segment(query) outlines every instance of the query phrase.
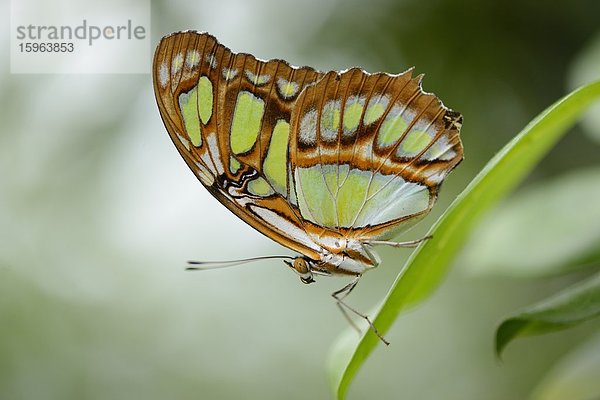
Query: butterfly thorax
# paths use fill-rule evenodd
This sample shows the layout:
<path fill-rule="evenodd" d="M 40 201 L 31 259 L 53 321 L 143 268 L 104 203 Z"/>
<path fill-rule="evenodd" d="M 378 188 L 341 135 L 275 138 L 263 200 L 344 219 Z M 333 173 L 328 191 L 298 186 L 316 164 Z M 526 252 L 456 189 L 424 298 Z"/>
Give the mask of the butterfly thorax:
<path fill-rule="evenodd" d="M 348 240 L 343 238 L 334 240 L 333 245 L 323 245 L 320 254 L 320 258 L 316 260 L 311 259 L 305 256 L 297 257 L 291 262 L 286 262 L 300 277 L 303 283 L 310 283 L 314 282 L 313 275 L 361 275 L 368 270 L 377 267 L 381 261 L 378 256 L 369 245 L 358 240 L 352 239 Z"/>

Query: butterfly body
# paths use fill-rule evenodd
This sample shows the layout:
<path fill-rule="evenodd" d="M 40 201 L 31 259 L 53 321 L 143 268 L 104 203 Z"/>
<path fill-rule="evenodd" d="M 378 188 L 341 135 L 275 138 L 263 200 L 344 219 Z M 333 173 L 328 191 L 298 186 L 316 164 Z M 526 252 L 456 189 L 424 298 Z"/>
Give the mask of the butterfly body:
<path fill-rule="evenodd" d="M 380 264 L 372 244 L 390 244 L 389 240 L 425 216 L 434 205 L 442 180 L 462 160 L 463 152 L 459 134 L 463 116 L 444 106 L 436 96 L 421 90 L 421 76 L 413 77 L 411 69 L 396 75 L 381 73 L 370 74 L 358 68 L 324 73 L 308 67 L 294 67 L 282 60 L 262 61 L 249 54 L 234 53 L 209 34 L 187 31 L 165 36 L 157 47 L 153 67 L 154 89 L 161 116 L 172 140 L 189 167 L 213 196 L 244 221 L 273 240 L 301 254 L 288 264 L 306 284 L 314 281 L 313 274 L 359 276 Z"/>

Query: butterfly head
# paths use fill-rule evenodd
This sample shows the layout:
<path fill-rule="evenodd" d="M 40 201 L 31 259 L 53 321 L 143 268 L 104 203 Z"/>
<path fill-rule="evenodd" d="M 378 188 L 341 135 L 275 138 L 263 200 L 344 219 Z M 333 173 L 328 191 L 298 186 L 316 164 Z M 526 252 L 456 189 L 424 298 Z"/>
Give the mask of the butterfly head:
<path fill-rule="evenodd" d="M 285 263 L 300 276 L 300 279 L 303 283 L 308 284 L 315 282 L 313 275 L 313 271 L 310 265 L 314 262 L 312 260 L 301 257 L 297 257 L 290 261 L 284 260 Z"/>

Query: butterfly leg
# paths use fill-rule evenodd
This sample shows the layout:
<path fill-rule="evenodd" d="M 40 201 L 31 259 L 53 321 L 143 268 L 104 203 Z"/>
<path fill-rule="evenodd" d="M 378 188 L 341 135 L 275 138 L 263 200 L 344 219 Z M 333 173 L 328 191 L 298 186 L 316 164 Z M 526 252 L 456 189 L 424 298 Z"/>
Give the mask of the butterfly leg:
<path fill-rule="evenodd" d="M 402 242 L 383 241 L 379 240 L 370 240 L 363 242 L 370 245 L 385 245 L 395 247 L 412 248 L 417 247 L 420 243 L 430 239 L 434 236 L 430 235 L 424 236 L 426 237 L 410 241 Z"/>
<path fill-rule="evenodd" d="M 352 290 L 356 285 L 358 281 L 358 276 L 354 280 L 347 285 L 331 294 L 332 296 L 336 300 L 336 304 L 350 325 L 360 334 L 361 332 L 360 328 L 356 324 L 349 314 L 345 307 L 349 307 L 342 301 Z"/>
<path fill-rule="evenodd" d="M 344 302 L 344 300 L 352 291 L 356 286 L 361 276 L 362 275 L 357 275 L 352 281 L 342 288 L 332 293 L 332 297 L 336 300 L 336 303 L 342 312 L 342 313 L 352 326 L 360 333 L 360 330 L 349 315 L 348 312 L 349 311 L 360 317 L 366 321 L 369 325 L 371 329 L 384 344 L 389 345 L 389 343 L 378 331 L 368 316 L 366 316 Z"/>

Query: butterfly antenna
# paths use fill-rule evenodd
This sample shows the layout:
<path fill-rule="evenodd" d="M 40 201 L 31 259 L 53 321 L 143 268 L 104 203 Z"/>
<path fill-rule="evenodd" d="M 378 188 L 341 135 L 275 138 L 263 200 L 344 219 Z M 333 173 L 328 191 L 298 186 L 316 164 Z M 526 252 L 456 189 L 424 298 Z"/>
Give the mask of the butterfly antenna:
<path fill-rule="evenodd" d="M 218 269 L 235 266 L 252 262 L 256 261 L 277 259 L 286 260 L 293 260 L 295 257 L 287 256 L 262 256 L 260 257 L 255 257 L 243 259 L 227 261 L 188 261 L 188 266 L 185 270 L 205 270 Z"/>

